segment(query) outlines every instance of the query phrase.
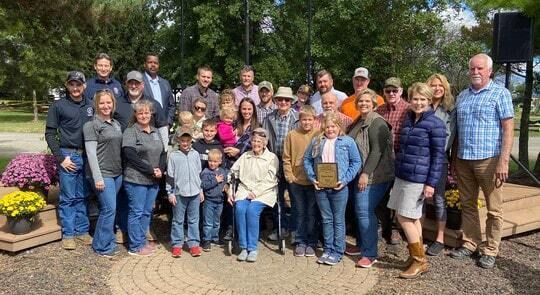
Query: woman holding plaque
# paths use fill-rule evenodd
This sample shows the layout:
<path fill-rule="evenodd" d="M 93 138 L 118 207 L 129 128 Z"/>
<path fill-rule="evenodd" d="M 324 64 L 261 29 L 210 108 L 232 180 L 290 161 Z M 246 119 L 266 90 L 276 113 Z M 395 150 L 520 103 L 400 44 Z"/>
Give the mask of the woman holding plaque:
<path fill-rule="evenodd" d="M 410 257 L 407 270 L 398 275 L 403 278 L 412 279 L 417 277 L 428 270 L 429 266 L 422 242 L 422 227 L 420 221 L 424 199 L 433 197 L 434 190 L 441 176 L 445 158 L 446 127 L 442 120 L 437 117 L 434 110 L 430 106 L 434 92 L 431 87 L 424 83 L 414 83 L 408 90 L 410 105 L 400 132 L 399 143 L 399 148 L 396 153 L 395 172 L 395 180 L 388 204 L 388 208 L 395 210 L 397 218 L 407 238 Z"/>
<path fill-rule="evenodd" d="M 363 254 L 357 263 L 357 267 L 369 268 L 377 261 L 378 223 L 375 210 L 384 197 L 394 177 L 394 156 L 390 126 L 374 109 L 377 105 L 377 95 L 372 89 L 363 89 L 355 99 L 356 108 L 360 115 L 350 127 L 348 134 L 355 140 L 364 163 L 359 175 L 354 191 L 354 210 L 357 222 L 356 251 Z"/>
<path fill-rule="evenodd" d="M 348 191 L 347 184 L 356 177 L 362 163 L 358 149 L 353 139 L 344 134 L 339 117 L 334 113 L 326 112 L 323 117 L 321 124 L 321 134 L 312 140 L 304 155 L 304 168 L 308 178 L 314 185 L 316 192 L 316 200 L 321 214 L 323 227 L 324 251 L 322 256 L 316 261 L 320 264 L 334 265 L 340 262 L 345 250 L 345 210 L 348 197 Z"/>

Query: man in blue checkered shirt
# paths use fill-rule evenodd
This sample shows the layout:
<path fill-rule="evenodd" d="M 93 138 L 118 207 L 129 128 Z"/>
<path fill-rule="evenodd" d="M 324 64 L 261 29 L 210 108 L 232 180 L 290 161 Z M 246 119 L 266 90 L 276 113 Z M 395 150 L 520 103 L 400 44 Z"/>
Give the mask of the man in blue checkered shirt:
<path fill-rule="evenodd" d="M 513 120 L 514 114 L 511 95 L 508 90 L 494 82 L 491 78 L 493 61 L 487 54 L 478 54 L 470 59 L 469 64 L 470 87 L 461 92 L 456 101 L 458 138 L 457 159 L 455 163 L 462 207 L 462 214 L 463 246 L 453 251 L 450 255 L 454 258 L 461 259 L 471 256 L 475 251 L 479 251 L 481 255 L 477 265 L 484 268 L 493 268 L 499 249 L 503 227 L 502 207 L 503 201 L 502 186 L 508 177 L 509 159 L 513 141 Z M 477 203 L 479 188 L 483 191 L 486 201 L 487 211 L 486 230 L 486 242 L 482 244 L 482 240 Z"/>

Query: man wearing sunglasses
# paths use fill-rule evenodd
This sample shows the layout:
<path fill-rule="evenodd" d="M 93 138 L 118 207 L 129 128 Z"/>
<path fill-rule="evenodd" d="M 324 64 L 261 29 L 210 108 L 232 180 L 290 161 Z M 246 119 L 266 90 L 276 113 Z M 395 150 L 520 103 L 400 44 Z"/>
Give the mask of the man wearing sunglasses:
<path fill-rule="evenodd" d="M 283 161 L 282 157 L 285 139 L 288 132 L 297 128 L 299 120 L 298 113 L 292 109 L 292 102 L 294 99 L 293 90 L 289 87 L 279 87 L 273 98 L 278 108 L 268 115 L 263 123 L 263 128 L 268 131 L 268 149 L 277 156 L 279 161 L 278 184 L 278 200 L 284 209 L 284 196 L 285 190 L 289 189 L 283 173 Z M 295 225 L 289 222 L 288 218 L 282 213 L 281 220 L 281 224 L 284 230 L 282 231 L 284 237 L 288 236 L 289 231 L 295 231 Z M 277 240 L 277 233 L 275 231 L 268 236 L 268 240 Z M 291 214 L 291 222 L 296 219 L 294 210 Z M 277 215 L 276 213 L 274 222 L 275 230 L 277 230 Z"/>
<path fill-rule="evenodd" d="M 182 93 L 179 107 L 180 111 L 192 111 L 194 101 L 198 98 L 202 98 L 206 103 L 206 118 L 216 118 L 219 114 L 218 96 L 216 92 L 209 87 L 211 85 L 213 78 L 213 71 L 209 66 L 205 65 L 198 68 L 196 77 L 197 83 L 186 88 Z"/>
<path fill-rule="evenodd" d="M 384 89 L 383 88 L 384 94 L 385 104 L 377 108 L 376 112 L 380 114 L 391 126 L 394 149 L 396 153 L 399 146 L 399 136 L 402 125 L 409 107 L 409 103 L 405 101 L 402 97 L 403 90 L 401 80 L 396 77 L 391 77 L 385 80 Z M 393 245 L 399 244 L 400 237 L 397 230 L 392 230 L 392 211 L 386 207 L 390 193 L 387 193 L 384 200 L 380 204 L 377 209 L 378 217 L 380 218 L 382 230 L 382 235 L 388 244 Z"/>

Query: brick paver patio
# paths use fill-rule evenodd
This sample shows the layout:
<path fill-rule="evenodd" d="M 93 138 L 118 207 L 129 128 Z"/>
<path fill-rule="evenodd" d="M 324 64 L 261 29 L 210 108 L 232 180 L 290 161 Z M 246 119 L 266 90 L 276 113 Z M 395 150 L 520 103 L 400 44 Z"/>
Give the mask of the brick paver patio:
<path fill-rule="evenodd" d="M 183 256 L 176 259 L 171 257 L 168 248 L 160 247 L 154 255 L 149 257 L 137 257 L 125 256 L 114 263 L 109 283 L 111 290 L 113 294 L 346 294 L 363 294 L 369 291 L 377 282 L 376 268 L 368 269 L 355 268 L 354 261 L 346 256 L 340 264 L 334 266 L 320 265 L 316 263 L 316 257 L 294 257 L 291 249 L 288 248 L 284 256 L 276 252 L 277 246 L 261 242 L 259 248 L 259 258 L 256 263 L 238 262 L 235 256 L 226 256 L 223 248 L 213 247 L 211 252 L 206 252 L 200 257 L 194 258 L 184 251 Z"/>

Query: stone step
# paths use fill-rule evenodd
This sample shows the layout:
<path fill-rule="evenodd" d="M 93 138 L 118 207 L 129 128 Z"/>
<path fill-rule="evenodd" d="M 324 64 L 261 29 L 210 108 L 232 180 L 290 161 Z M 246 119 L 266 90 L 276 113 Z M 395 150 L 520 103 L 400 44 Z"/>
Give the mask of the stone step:
<path fill-rule="evenodd" d="M 4 223 L 0 225 L 0 249 L 6 251 L 15 252 L 19 251 L 51 242 L 56 241 L 61 239 L 61 228 L 57 220 L 53 220 L 42 220 L 38 221 L 33 225 L 33 229 L 30 233 L 22 235 L 14 235 L 9 232 L 8 225 Z"/>

